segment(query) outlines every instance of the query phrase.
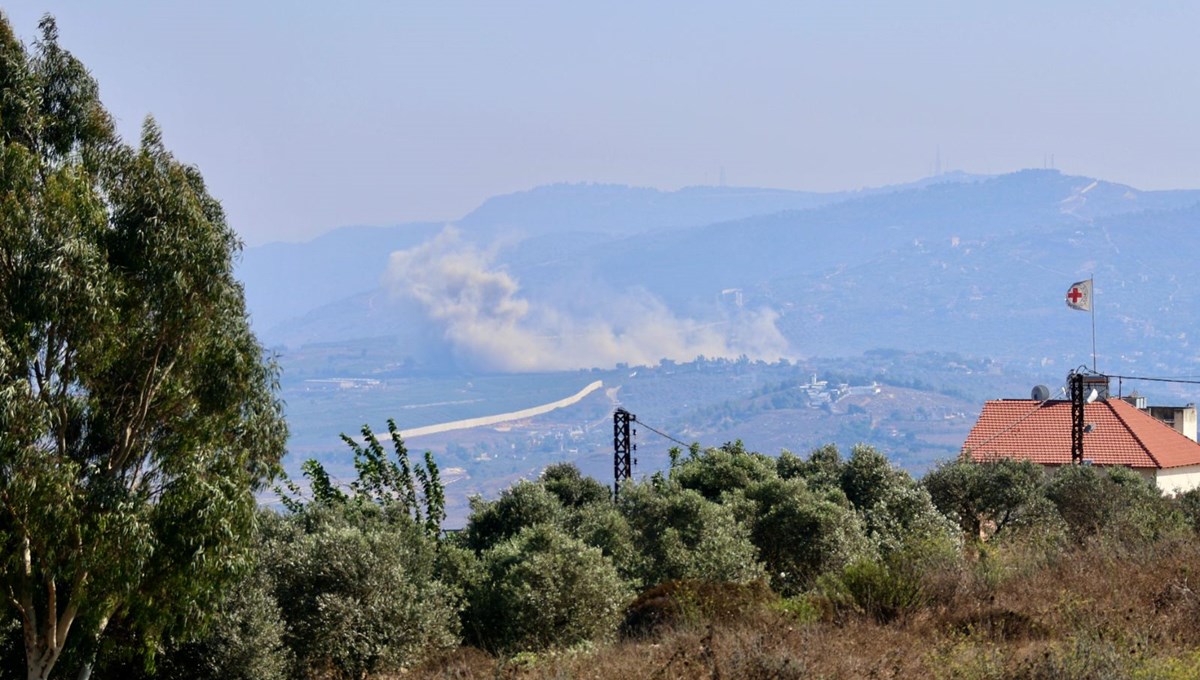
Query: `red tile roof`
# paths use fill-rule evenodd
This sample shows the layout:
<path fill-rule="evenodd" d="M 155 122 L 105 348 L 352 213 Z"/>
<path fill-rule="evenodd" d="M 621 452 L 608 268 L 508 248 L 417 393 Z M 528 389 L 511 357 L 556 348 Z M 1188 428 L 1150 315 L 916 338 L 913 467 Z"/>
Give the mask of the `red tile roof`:
<path fill-rule="evenodd" d="M 966 440 L 962 449 L 974 460 L 984 461 L 1008 458 L 1050 465 L 1071 464 L 1072 407 L 1070 401 L 993 400 L 985 403 L 982 413 Z M 1200 445 L 1155 418 L 1119 398 L 1085 404 L 1085 422 L 1094 425 L 1093 431 L 1084 433 L 1084 458 L 1098 465 L 1121 465 L 1136 468 L 1162 469 L 1200 464 Z"/>

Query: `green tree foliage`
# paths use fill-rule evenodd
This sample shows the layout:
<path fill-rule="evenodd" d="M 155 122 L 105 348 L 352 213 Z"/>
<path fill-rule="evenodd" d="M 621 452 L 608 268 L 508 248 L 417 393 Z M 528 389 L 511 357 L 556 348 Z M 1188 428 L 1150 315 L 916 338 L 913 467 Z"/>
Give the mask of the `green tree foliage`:
<path fill-rule="evenodd" d="M 605 639 L 614 633 L 631 594 L 610 560 L 597 549 L 586 545 L 550 525 L 526 527 L 515 536 L 494 546 L 482 555 L 485 577 L 471 598 L 471 621 L 475 624 L 467 631 L 476 643 L 489 649 L 505 651 L 534 650 Z"/>
<path fill-rule="evenodd" d="M 1076 465 L 1062 467 L 1052 475 L 1046 485 L 1044 495 L 1054 506 L 1074 537 L 1080 540 L 1101 534 L 1111 535 L 1127 542 L 1137 540 L 1150 540 L 1185 527 L 1186 521 L 1176 502 L 1163 496 L 1155 485 L 1127 468 Z"/>
<path fill-rule="evenodd" d="M 310 459 L 303 462 L 301 466 L 302 473 L 308 481 L 313 503 L 326 506 L 343 505 L 349 501 L 349 496 L 337 486 L 328 473 L 320 463 L 314 459 Z M 300 512 L 304 506 L 303 501 L 298 500 L 301 496 L 301 490 L 289 480 L 285 480 L 293 496 L 281 495 L 281 500 L 285 507 L 293 512 Z"/>
<path fill-rule="evenodd" d="M 633 565 L 637 563 L 636 557 L 640 549 L 635 543 L 635 537 L 629 523 L 617 508 L 610 503 L 598 504 L 582 506 L 569 521 L 572 535 L 589 545 L 600 549 L 604 555 L 612 559 L 624 577 L 631 580 L 637 577 L 631 570 Z"/>
<path fill-rule="evenodd" d="M 410 464 L 407 449 L 393 420 L 389 419 L 388 424 L 395 460 L 390 459 L 385 449 L 369 426 L 364 424 L 361 431 L 365 446 L 344 433 L 340 436 L 353 452 L 357 478 L 349 484 L 348 490 L 339 489 L 322 465 L 313 458 L 302 463 L 302 472 L 308 481 L 312 503 L 318 506 L 341 506 L 349 503 L 374 505 L 385 508 L 391 513 L 400 513 L 423 525 L 430 536 L 439 537 L 445 516 L 445 495 L 438 468 L 431 452 L 427 451 L 424 456 L 425 466 Z M 293 482 L 285 481 L 285 489 L 277 489 L 282 503 L 290 512 L 301 513 L 306 506 L 301 488 Z"/>
<path fill-rule="evenodd" d="M 388 428 L 393 440 L 395 460 L 389 459 L 385 449 L 369 426 L 364 424 L 361 431 L 365 447 L 343 432 L 340 437 L 354 453 L 354 463 L 358 478 L 350 484 L 355 500 L 383 505 L 397 505 L 405 509 L 418 523 L 423 518 L 418 503 L 413 471 L 409 461 L 407 449 L 403 443 L 393 420 L 388 419 Z"/>
<path fill-rule="evenodd" d="M 849 501 L 858 509 L 863 510 L 869 509 L 884 501 L 890 489 L 904 485 L 908 477 L 906 473 L 892 465 L 882 453 L 870 446 L 860 445 L 854 448 L 849 459 L 840 466 L 840 485 Z"/>
<path fill-rule="evenodd" d="M 301 514 L 281 518 L 268 537 L 265 558 L 286 630 L 284 639 L 297 658 L 293 676 L 312 676 L 327 673 L 339 678 L 360 678 L 367 674 L 398 671 L 458 642 L 458 599 L 454 590 L 437 578 L 438 550 L 436 542 L 408 515 L 390 508 L 350 505 L 339 507 L 311 507 Z"/>
<path fill-rule="evenodd" d="M 731 507 L 708 500 L 696 490 L 683 488 L 670 482 L 659 485 L 648 482 L 624 485 L 618 500 L 618 508 L 632 530 L 633 544 L 639 548 L 631 563 L 619 565 L 643 588 L 668 580 L 683 579 L 746 582 L 762 576 L 763 572 L 746 526 L 738 522 Z"/>
<path fill-rule="evenodd" d="M 287 434 L 276 392 L 276 373 L 249 329 L 242 293 L 231 266 L 240 245 L 197 170 L 171 157 L 153 120 L 144 125 L 139 149 L 120 142 L 85 67 L 59 46 L 54 21 L 46 17 L 32 54 L 17 40 L 6 20 L 0 19 L 0 539 L 7 601 L 21 621 L 29 678 L 46 678 L 70 643 L 85 660 L 109 624 L 155 637 L 184 629 L 211 609 L 223 586 L 246 567 L 255 513 L 254 495 L 276 472 Z"/>
<path fill-rule="evenodd" d="M 777 461 L 777 473 L 781 478 L 788 479 L 795 477 L 803 478 L 811 488 L 840 488 L 841 482 L 843 462 L 839 451 L 835 445 L 829 444 L 812 451 L 807 459 L 803 460 L 790 452 L 781 455 Z"/>
<path fill-rule="evenodd" d="M 1181 494 L 1177 497 L 1181 511 L 1186 521 L 1196 532 L 1200 532 L 1200 488 L 1193 489 Z"/>
<path fill-rule="evenodd" d="M 481 552 L 519 533 L 523 528 L 546 524 L 560 528 L 566 525 L 568 514 L 558 497 L 541 484 L 524 480 L 503 491 L 497 501 L 487 502 L 476 496 L 471 499 L 472 512 L 463 533 L 464 544 L 477 552 Z"/>
<path fill-rule="evenodd" d="M 985 522 L 988 536 L 998 534 L 1018 519 L 1038 498 L 1044 478 L 1042 468 L 1031 461 L 1006 460 L 978 463 L 962 460 L 944 463 L 928 473 L 921 481 L 936 507 L 944 514 L 957 522 L 965 535 L 971 538 L 983 538 Z"/>
<path fill-rule="evenodd" d="M 610 499 L 610 489 L 593 478 L 583 476 L 575 465 L 570 463 L 560 463 L 547 466 L 540 476 L 540 483 L 567 508 L 577 508 L 598 503 L 607 503 Z"/>
<path fill-rule="evenodd" d="M 230 590 L 203 634 L 180 641 L 170 641 L 158 662 L 155 676 L 175 680 L 207 680 L 219 678 L 233 680 L 285 680 L 292 677 L 294 657 L 285 640 L 286 626 L 274 594 L 275 584 L 267 565 L 260 563 L 255 570 Z M 123 670 L 100 668 L 98 675 L 102 677 L 132 677 L 132 668 Z"/>
<path fill-rule="evenodd" d="M 776 479 L 758 485 L 748 492 L 748 498 L 755 504 L 752 525 L 752 538 L 773 585 L 785 594 L 794 594 L 810 586 L 817 576 L 827 571 L 839 569 L 854 561 L 874 554 L 860 519 L 840 492 L 813 493 L 802 480 L 793 478 L 788 480 Z"/>
<path fill-rule="evenodd" d="M 696 490 L 707 499 L 717 501 L 725 493 L 738 489 L 744 489 L 755 483 L 764 481 L 776 476 L 776 461 L 762 454 L 746 451 L 741 440 L 719 448 L 709 449 L 699 454 L 693 454 L 671 470 L 671 478 L 683 488 Z"/>
<path fill-rule="evenodd" d="M 841 483 L 843 492 L 862 518 L 868 537 L 872 539 L 883 555 L 901 550 L 911 543 L 941 542 L 950 543 L 955 539 L 954 526 L 934 506 L 928 492 L 920 486 L 904 471 L 893 466 L 882 453 L 871 447 L 862 445 L 855 447 L 850 457 L 841 468 Z"/>

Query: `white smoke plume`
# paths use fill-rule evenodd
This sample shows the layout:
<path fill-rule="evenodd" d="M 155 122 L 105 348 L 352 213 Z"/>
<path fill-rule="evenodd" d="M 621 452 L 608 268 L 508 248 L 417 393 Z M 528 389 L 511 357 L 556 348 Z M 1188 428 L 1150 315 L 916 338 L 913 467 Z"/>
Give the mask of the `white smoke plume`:
<path fill-rule="evenodd" d="M 618 363 L 637 365 L 657 364 L 662 358 L 687 362 L 699 356 L 773 360 L 786 357 L 787 343 L 774 324 L 778 314 L 768 309 L 743 313 L 719 323 L 702 323 L 674 316 L 660 301 L 648 295 L 629 294 L 619 304 L 621 323 L 601 317 L 578 319 L 547 305 L 539 305 L 521 297 L 519 283 L 505 271 L 493 267 L 494 256 L 462 240 L 454 229 L 449 229 L 415 248 L 393 252 L 384 281 L 391 293 L 416 300 L 443 330 L 457 357 L 483 369 L 522 372 L 612 367 Z"/>

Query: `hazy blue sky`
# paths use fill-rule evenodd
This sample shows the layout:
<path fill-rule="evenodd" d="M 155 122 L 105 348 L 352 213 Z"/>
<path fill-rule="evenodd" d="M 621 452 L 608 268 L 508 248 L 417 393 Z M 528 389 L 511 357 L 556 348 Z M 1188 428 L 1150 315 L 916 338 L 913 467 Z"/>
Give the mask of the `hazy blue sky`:
<path fill-rule="evenodd" d="M 31 41 L 43 12 L 58 17 L 62 43 L 90 67 L 125 136 L 134 136 L 145 114 L 155 115 L 176 155 L 199 166 L 247 242 L 304 239 L 339 225 L 457 219 L 491 195 L 558 181 L 612 182 L 666 188 L 717 183 L 723 167 L 729 184 L 830 191 L 906 181 L 929 175 L 940 147 L 943 167 L 990 173 L 1040 166 L 1051 153 L 1059 169 L 1151 188 L 1200 187 L 1200 2 L 1011 1 L 1001 2 L 454 2 L 300 2 L 24 0 L 4 7 L 18 34 Z"/>

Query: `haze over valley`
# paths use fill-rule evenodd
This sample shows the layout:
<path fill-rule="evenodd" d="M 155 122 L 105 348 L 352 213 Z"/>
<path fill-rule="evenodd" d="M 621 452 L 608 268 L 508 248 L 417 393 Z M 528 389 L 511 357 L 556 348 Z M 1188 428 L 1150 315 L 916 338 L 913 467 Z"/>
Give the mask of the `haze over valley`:
<path fill-rule="evenodd" d="M 1200 190 L 1150 191 L 1052 170 L 1028 170 L 996 176 L 949 173 L 910 184 L 835 194 L 738 187 L 697 187 L 671 192 L 614 185 L 558 184 L 493 198 L 457 221 L 337 229 L 309 242 L 267 244 L 246 249 L 240 268 L 255 329 L 282 359 L 285 397 L 294 426 L 291 468 L 310 455 L 344 468 L 350 457 L 333 435 L 395 418 L 402 430 L 516 411 L 566 398 L 599 378 L 605 387 L 570 407 L 503 425 L 414 438 L 413 448 L 432 448 L 458 476 L 451 493 L 462 511 L 468 493 L 497 489 L 556 460 L 572 460 L 602 479 L 611 460 L 610 411 L 620 404 L 671 436 L 712 446 L 738 438 L 763 452 L 873 442 L 915 472 L 956 454 L 983 399 L 1027 396 L 1034 383 L 1058 388 L 1068 370 L 1091 362 L 1090 318 L 1066 309 L 1061 296 L 1071 281 L 1096 278 L 1097 367 L 1114 375 L 1177 376 L 1196 373 L 1196 295 L 1187 282 L 1200 248 L 1191 237 L 1200 214 Z M 664 466 L 669 440 L 643 437 L 643 474 Z M 1163 402 L 1195 400 L 1183 389 L 1129 384 Z"/>

